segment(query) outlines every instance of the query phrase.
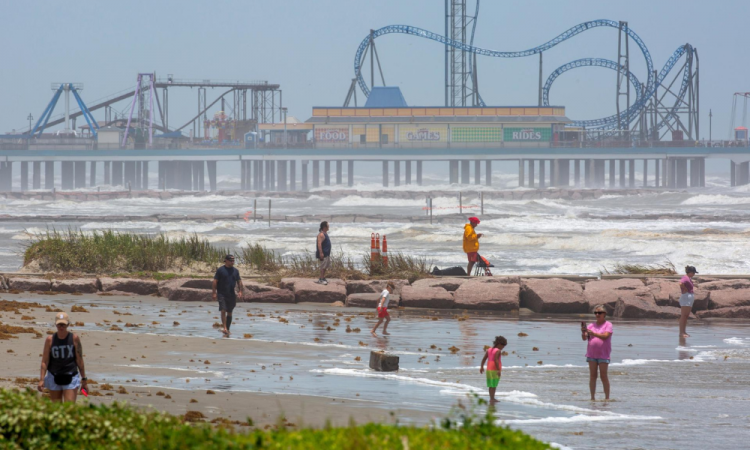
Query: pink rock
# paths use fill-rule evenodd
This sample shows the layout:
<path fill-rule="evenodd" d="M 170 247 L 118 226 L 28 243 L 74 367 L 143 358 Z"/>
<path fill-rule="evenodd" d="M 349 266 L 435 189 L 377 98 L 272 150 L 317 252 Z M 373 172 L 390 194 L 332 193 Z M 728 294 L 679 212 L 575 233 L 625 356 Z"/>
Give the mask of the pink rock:
<path fill-rule="evenodd" d="M 189 282 L 202 281 L 186 278 L 181 278 L 159 282 L 159 295 L 173 301 L 204 301 L 208 302 L 213 301 L 211 288 L 207 289 L 190 287 L 185 287 L 185 285 L 201 285 L 198 283 L 191 283 Z"/>
<path fill-rule="evenodd" d="M 723 290 L 711 291 L 709 301 L 709 309 L 715 309 L 730 308 L 746 306 L 750 306 L 750 289 L 729 289 Z"/>
<path fill-rule="evenodd" d="M 380 296 L 380 292 L 376 293 L 357 293 L 348 295 L 346 301 L 346 307 L 377 308 Z M 389 297 L 389 303 L 388 308 L 394 308 L 398 307 L 400 300 L 399 294 L 391 294 Z"/>
<path fill-rule="evenodd" d="M 429 278 L 418 280 L 411 284 L 412 287 L 417 288 L 431 288 L 438 287 L 450 292 L 455 291 L 464 283 L 470 280 L 469 278 L 460 278 L 441 277 L 437 278 Z"/>
<path fill-rule="evenodd" d="M 750 318 L 750 306 L 739 306 L 741 307 L 725 308 L 716 309 L 704 311 L 697 312 L 697 316 L 700 318 L 741 318 L 745 319 Z"/>
<path fill-rule="evenodd" d="M 722 280 L 706 282 L 701 283 L 701 288 L 709 291 L 726 290 L 750 289 L 750 280 L 742 279 L 734 279 L 730 280 Z"/>
<path fill-rule="evenodd" d="M 583 286 L 579 283 L 562 279 L 524 279 L 521 294 L 521 307 L 528 308 L 538 313 L 585 313 L 589 311 L 589 305 L 584 296 Z"/>
<path fill-rule="evenodd" d="M 662 306 L 680 307 L 679 300 L 681 293 L 678 280 L 650 279 L 646 279 L 647 287 L 654 296 L 657 305 Z M 709 305 L 710 291 L 705 290 L 703 287 L 696 284 L 694 290 L 694 295 L 693 312 L 699 311 L 707 309 Z"/>
<path fill-rule="evenodd" d="M 400 293 L 402 287 L 409 285 L 408 280 L 354 280 L 346 282 L 347 295 L 356 294 L 376 293 L 379 294 L 384 290 L 388 281 L 392 281 L 395 287 L 394 294 Z"/>
<path fill-rule="evenodd" d="M 518 310 L 520 301 L 520 285 L 513 283 L 507 283 L 503 280 L 492 277 L 476 278 L 462 284 L 454 293 L 455 307 L 463 309 L 506 311 Z"/>
<path fill-rule="evenodd" d="M 598 305 L 604 305 L 608 315 L 612 315 L 615 309 L 615 305 L 619 299 L 633 299 L 637 298 L 646 300 L 655 304 L 654 296 L 639 279 L 626 279 L 602 280 L 588 280 L 584 286 L 584 300 L 588 303 L 591 310 Z"/>
<path fill-rule="evenodd" d="M 455 301 L 450 292 L 440 287 L 425 287 L 405 286 L 401 292 L 401 306 L 408 307 L 426 308 L 447 309 L 454 307 Z"/>
<path fill-rule="evenodd" d="M 248 295 L 243 295 L 243 302 L 262 303 L 295 303 L 295 295 L 292 291 L 285 289 L 272 289 L 259 292 L 252 292 Z"/>
<path fill-rule="evenodd" d="M 52 284 L 50 280 L 40 278 L 24 277 L 10 277 L 8 281 L 10 289 L 22 291 L 50 291 Z"/>
<path fill-rule="evenodd" d="M 339 279 L 328 279 L 328 285 L 323 285 L 316 283 L 314 279 L 298 278 L 286 278 L 281 280 L 281 288 L 288 289 L 294 291 L 296 302 L 332 303 L 337 301 L 346 302 L 346 286 L 345 282 Z"/>
<path fill-rule="evenodd" d="M 616 303 L 613 316 L 620 318 L 630 318 L 663 319 L 672 319 L 679 318 L 681 313 L 679 308 L 668 306 L 658 306 L 652 297 L 635 297 L 630 296 L 619 298 Z"/>
<path fill-rule="evenodd" d="M 59 280 L 52 281 L 52 290 L 54 291 L 72 293 L 95 293 L 98 291 L 97 286 L 97 280 L 94 278 L 79 278 L 81 279 Z"/>
<path fill-rule="evenodd" d="M 115 278 L 103 277 L 99 279 L 102 292 L 107 292 L 114 291 L 125 292 L 138 295 L 149 295 L 158 294 L 158 283 L 156 280 L 148 279 Z"/>
<path fill-rule="evenodd" d="M 244 289 L 243 291 L 243 295 L 250 296 L 254 294 L 272 291 L 278 289 L 274 287 L 259 283 L 251 281 L 243 281 L 243 285 Z"/>
<path fill-rule="evenodd" d="M 750 305 L 750 280 L 738 279 L 736 280 L 720 280 L 701 283 L 700 286 L 701 290 L 709 291 L 708 309 L 713 309 L 737 307 Z"/>

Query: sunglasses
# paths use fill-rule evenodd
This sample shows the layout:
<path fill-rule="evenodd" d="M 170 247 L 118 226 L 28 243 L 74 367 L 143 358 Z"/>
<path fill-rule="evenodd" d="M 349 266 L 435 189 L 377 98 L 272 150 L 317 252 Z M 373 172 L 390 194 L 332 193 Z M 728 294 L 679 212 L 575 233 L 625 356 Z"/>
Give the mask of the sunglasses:
<path fill-rule="evenodd" d="M 60 323 L 55 325 L 58 327 L 68 327 L 68 324 Z"/>
<path fill-rule="evenodd" d="M 598 311 L 593 314 L 598 315 L 603 315 L 607 313 L 600 311 Z"/>

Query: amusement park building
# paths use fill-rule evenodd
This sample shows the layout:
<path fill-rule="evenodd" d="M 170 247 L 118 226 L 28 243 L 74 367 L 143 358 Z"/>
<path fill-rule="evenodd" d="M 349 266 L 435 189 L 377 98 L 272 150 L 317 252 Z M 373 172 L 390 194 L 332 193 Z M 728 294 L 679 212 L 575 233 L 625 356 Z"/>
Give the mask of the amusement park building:
<path fill-rule="evenodd" d="M 314 107 L 312 117 L 305 122 L 312 125 L 312 139 L 317 147 L 478 147 L 512 145 L 517 146 L 548 146 L 562 138 L 561 133 L 565 125 L 571 122 L 565 115 L 565 107 L 535 107 L 515 106 L 511 107 L 342 107 Z"/>

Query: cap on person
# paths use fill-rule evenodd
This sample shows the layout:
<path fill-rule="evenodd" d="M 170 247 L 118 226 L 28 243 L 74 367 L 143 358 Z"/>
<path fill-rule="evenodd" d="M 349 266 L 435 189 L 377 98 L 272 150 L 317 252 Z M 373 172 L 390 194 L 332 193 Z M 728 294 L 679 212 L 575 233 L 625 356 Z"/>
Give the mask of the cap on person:
<path fill-rule="evenodd" d="M 470 223 L 477 224 L 481 223 L 480 222 L 480 220 L 476 217 L 471 217 L 468 219 Z"/>
<path fill-rule="evenodd" d="M 234 261 L 234 256 L 231 254 L 227 254 L 224 259 L 225 261 L 230 260 Z"/>
<path fill-rule="evenodd" d="M 64 312 L 61 312 L 56 314 L 55 319 L 55 325 L 57 325 L 63 323 L 67 325 L 69 325 L 69 319 L 68 314 Z"/>
<path fill-rule="evenodd" d="M 698 272 L 694 266 L 687 266 L 685 269 L 686 273 L 693 273 L 697 274 Z"/>

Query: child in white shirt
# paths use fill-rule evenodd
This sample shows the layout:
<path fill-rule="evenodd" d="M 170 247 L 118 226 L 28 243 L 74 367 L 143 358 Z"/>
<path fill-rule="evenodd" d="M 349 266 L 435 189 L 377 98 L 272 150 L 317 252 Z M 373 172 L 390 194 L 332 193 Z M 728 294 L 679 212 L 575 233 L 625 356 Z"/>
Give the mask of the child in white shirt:
<path fill-rule="evenodd" d="M 377 309 L 378 315 L 378 321 L 374 328 L 370 331 L 373 336 L 377 336 L 376 331 L 379 326 L 385 321 L 383 328 L 383 335 L 390 335 L 387 331 L 387 327 L 390 321 L 390 315 L 388 314 L 387 307 L 388 307 L 390 294 L 394 291 L 395 287 L 393 283 L 389 281 L 387 284 L 386 289 L 381 292 L 379 300 Z"/>

